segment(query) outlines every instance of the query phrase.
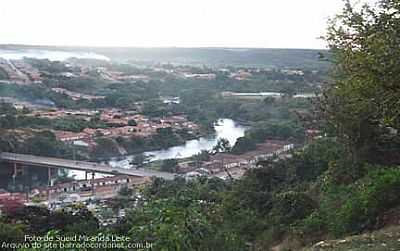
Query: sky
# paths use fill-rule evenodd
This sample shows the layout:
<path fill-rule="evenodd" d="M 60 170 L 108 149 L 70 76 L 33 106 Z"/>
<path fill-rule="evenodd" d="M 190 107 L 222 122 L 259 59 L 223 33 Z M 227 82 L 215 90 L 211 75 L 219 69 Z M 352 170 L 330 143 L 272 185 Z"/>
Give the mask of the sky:
<path fill-rule="evenodd" d="M 341 10 L 343 6 L 342 0 L 158 0 L 1 0 L 0 11 L 0 44 L 68 45 L 93 46 L 171 47 L 236 47 L 279 48 L 325 48 L 325 42 L 318 38 L 325 33 L 328 18 Z"/>

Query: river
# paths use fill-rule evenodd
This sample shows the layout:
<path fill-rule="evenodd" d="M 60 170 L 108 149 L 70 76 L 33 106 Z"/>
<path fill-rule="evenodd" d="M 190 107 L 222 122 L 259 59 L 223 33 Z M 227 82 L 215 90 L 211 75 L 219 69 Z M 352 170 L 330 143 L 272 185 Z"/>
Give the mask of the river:
<path fill-rule="evenodd" d="M 241 125 L 237 123 L 231 119 L 219 119 L 214 125 L 215 133 L 214 135 L 202 137 L 198 139 L 190 140 L 186 141 L 185 144 L 168 148 L 163 150 L 153 151 L 148 151 L 143 153 L 148 156 L 150 161 L 162 160 L 176 158 L 185 158 L 190 157 L 199 153 L 203 150 L 207 150 L 208 151 L 213 149 L 219 139 L 224 138 L 228 140 L 231 146 L 235 144 L 238 138 L 244 136 L 247 127 Z M 114 167 L 126 168 L 130 168 L 130 163 L 133 159 L 133 155 L 131 156 L 127 156 L 122 159 L 116 160 L 110 160 L 109 164 Z M 71 171 L 69 175 L 74 175 L 76 179 L 85 179 L 85 173 L 80 171 Z M 100 174 L 96 174 L 96 178 L 105 176 Z"/>
<path fill-rule="evenodd" d="M 182 145 L 176 146 L 161 150 L 144 152 L 145 155 L 148 156 L 150 161 L 162 160 L 169 159 L 177 158 L 177 159 L 190 157 L 199 153 L 203 150 L 207 150 L 208 151 L 213 149 L 219 139 L 224 138 L 228 140 L 231 146 L 235 144 L 237 139 L 244 136 L 247 127 L 241 125 L 230 119 L 220 119 L 215 123 L 214 128 L 216 132 L 214 135 L 207 137 L 200 137 L 202 138 L 187 141 Z M 128 156 L 122 160 L 116 161 L 109 161 L 110 165 L 118 167 L 129 167 L 129 162 L 133 160 L 133 156 Z"/>

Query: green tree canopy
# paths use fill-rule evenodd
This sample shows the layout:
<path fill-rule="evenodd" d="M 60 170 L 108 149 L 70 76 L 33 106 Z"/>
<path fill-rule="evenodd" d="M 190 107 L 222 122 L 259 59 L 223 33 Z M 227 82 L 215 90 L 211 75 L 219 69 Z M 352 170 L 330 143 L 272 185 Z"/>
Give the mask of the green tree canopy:
<path fill-rule="evenodd" d="M 333 75 L 335 81 L 324 93 L 320 103 L 322 113 L 330 125 L 335 128 L 337 133 L 350 150 L 353 163 L 365 160 L 376 161 L 377 152 L 384 152 L 390 148 L 399 149 L 398 144 L 394 144 L 392 139 L 398 137 L 397 131 L 400 127 L 400 82 L 400 3 L 395 0 L 380 0 L 376 7 L 365 5 L 361 7 L 353 5 L 347 0 L 343 12 L 332 20 L 326 38 L 333 53 L 333 60 L 335 64 Z M 386 155 L 386 162 L 394 158 L 398 161 L 398 156 L 390 158 Z"/>

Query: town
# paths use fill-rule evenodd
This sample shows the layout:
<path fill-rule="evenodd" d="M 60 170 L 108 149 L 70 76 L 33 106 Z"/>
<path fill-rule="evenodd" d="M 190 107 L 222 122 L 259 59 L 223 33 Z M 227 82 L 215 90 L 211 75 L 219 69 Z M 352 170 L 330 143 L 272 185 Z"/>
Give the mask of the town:
<path fill-rule="evenodd" d="M 285 251 L 400 250 L 400 84 L 400 5 L 398 0 L 262 1 L 95 1 L 51 0 L 33 1 L 3 0 L 0 8 L 0 92 L 0 249 L 31 251 L 68 250 L 136 250 Z"/>
<path fill-rule="evenodd" d="M 109 158 L 116 157 L 133 156 L 124 168 L 151 169 L 174 173 L 178 177 L 189 179 L 202 176 L 215 177 L 223 180 L 230 179 L 239 179 L 248 169 L 255 168 L 260 161 L 276 158 L 288 158 L 297 143 L 288 139 L 266 139 L 257 142 L 251 150 L 234 154 L 225 152 L 229 149 L 199 149 L 200 159 L 194 156 L 152 160 L 152 156 L 142 152 L 170 148 L 192 140 L 196 141 L 210 134 L 215 134 L 212 124 L 199 123 L 198 115 L 181 109 L 182 102 L 192 102 L 180 94 L 174 97 L 173 93 L 156 94 L 148 97 L 130 97 L 130 104 L 118 103 L 127 101 L 113 100 L 114 91 L 135 85 L 151 92 L 151 85 L 161 85 L 167 81 L 187 81 L 195 83 L 209 83 L 221 81 L 246 82 L 266 76 L 284 79 L 289 83 L 299 78 L 314 78 L 300 91 L 307 92 L 320 85 L 320 78 L 317 70 L 309 71 L 252 67 L 212 67 L 184 65 L 160 64 L 142 66 L 126 63 L 117 63 L 105 60 L 71 58 L 64 61 L 53 61 L 33 58 L 7 59 L 3 58 L 0 62 L 0 71 L 3 77 L 0 88 L 5 94 L 0 97 L 3 109 L 11 111 L 15 121 L 14 125 L 4 125 L 11 122 L 3 120 L 3 130 L 19 134 L 22 141 L 29 135 L 41 132 L 48 132 L 54 135 L 54 140 L 65 146 L 69 154 L 54 157 L 91 161 L 95 163 L 106 163 Z M 10 204 L 39 204 L 43 203 L 52 210 L 79 202 L 95 208 L 104 206 L 97 201 L 113 200 L 122 188 L 135 190 L 147 183 L 151 182 L 151 177 L 101 174 L 86 172 L 84 176 L 79 171 L 76 180 L 67 175 L 60 184 L 59 169 L 53 169 L 45 179 L 46 169 L 41 170 L 43 176 L 29 182 L 33 187 L 27 190 L 27 183 L 20 180 L 30 167 L 25 165 L 5 173 L 14 179 L 8 180 L 0 195 L 1 200 Z M 220 95 L 229 103 L 237 97 L 237 102 L 247 102 L 244 95 L 221 91 Z M 47 93 L 45 98 L 15 94 L 24 89 L 35 91 L 39 90 Z M 285 98 L 286 92 L 275 92 L 260 95 L 260 102 L 265 98 L 278 100 Z M 294 99 L 305 99 L 313 96 L 297 96 L 292 89 L 287 92 Z M 91 87 L 76 85 L 82 81 Z"/>

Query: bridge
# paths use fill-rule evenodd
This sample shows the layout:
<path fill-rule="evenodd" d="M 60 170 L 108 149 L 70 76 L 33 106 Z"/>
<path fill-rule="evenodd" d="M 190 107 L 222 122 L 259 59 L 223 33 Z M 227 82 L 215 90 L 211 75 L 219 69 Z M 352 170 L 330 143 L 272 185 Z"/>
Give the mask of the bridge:
<path fill-rule="evenodd" d="M 80 161 L 65 159 L 49 157 L 44 157 L 31 155 L 2 152 L 0 155 L 0 161 L 6 162 L 14 164 L 14 175 L 16 175 L 17 164 L 18 165 L 36 166 L 41 167 L 48 168 L 50 178 L 50 171 L 52 168 L 59 169 L 68 169 L 73 170 L 84 171 L 87 173 L 99 173 L 115 175 L 126 175 L 140 177 L 159 177 L 168 180 L 174 179 L 174 174 L 165 172 L 160 172 L 151 170 L 143 169 L 129 169 L 112 167 L 108 165 L 92 162 Z"/>

